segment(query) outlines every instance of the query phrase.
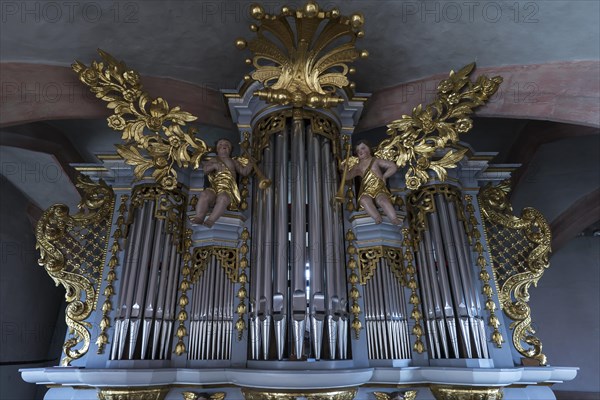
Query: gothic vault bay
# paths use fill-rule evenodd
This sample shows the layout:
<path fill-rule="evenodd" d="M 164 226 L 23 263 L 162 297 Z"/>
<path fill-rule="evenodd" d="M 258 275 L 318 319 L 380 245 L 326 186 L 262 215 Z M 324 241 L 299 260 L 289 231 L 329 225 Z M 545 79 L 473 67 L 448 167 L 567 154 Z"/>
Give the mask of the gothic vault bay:
<path fill-rule="evenodd" d="M 64 287 L 66 333 L 59 365 L 20 370 L 24 381 L 49 386 L 44 399 L 332 399 L 506 399 L 556 399 L 553 385 L 576 379 L 578 367 L 554 365 L 542 342 L 544 331 L 537 332 L 534 288 L 547 272 L 553 239 L 550 224 L 536 208 L 513 209 L 515 180 L 521 179 L 517 164 L 493 163 L 496 153 L 476 151 L 467 136 L 481 120 L 476 113 L 498 105 L 498 95 L 515 81 L 489 69 L 479 72 L 474 63 L 447 66 L 450 72 L 436 78 L 427 98 L 417 99 L 405 112 L 379 124 L 380 130 L 358 129 L 360 125 L 388 115 L 385 95 L 362 93 L 352 79 L 360 75 L 356 66 L 369 63 L 369 51 L 362 46 L 368 21 L 360 14 L 312 2 L 273 10 L 257 4 L 247 7 L 250 33 L 235 41 L 240 61 L 245 57 L 247 75 L 234 77 L 240 84 L 219 94 L 233 129 L 205 133 L 206 118 L 177 104 L 177 88 L 168 97 L 154 90 L 159 84 L 144 85 L 143 66 L 122 60 L 105 47 L 95 60 L 74 61 L 70 73 L 104 110 L 107 126 L 120 134 L 112 151 L 97 155 L 97 162 L 69 162 L 81 199 L 78 210 L 56 203 L 40 213 L 35 232 L 40 264 L 55 283 Z"/>

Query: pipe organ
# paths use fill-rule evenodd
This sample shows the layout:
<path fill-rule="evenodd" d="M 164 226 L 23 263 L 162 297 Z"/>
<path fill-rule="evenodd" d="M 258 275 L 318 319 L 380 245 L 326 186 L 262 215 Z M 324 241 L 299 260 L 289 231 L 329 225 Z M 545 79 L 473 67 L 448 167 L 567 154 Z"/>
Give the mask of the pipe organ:
<path fill-rule="evenodd" d="M 176 315 L 177 290 L 182 258 L 181 236 L 184 210 L 186 200 L 182 192 L 165 192 L 151 185 L 137 186 L 132 193 L 129 207 L 121 289 L 115 309 L 115 338 L 111 351 L 111 360 L 131 360 L 138 359 L 163 360 L 170 359 L 173 329 Z"/>
<path fill-rule="evenodd" d="M 409 196 L 408 202 L 417 251 L 416 258 L 425 320 L 430 351 L 433 358 L 488 358 L 486 339 L 485 326 L 479 294 L 481 290 L 474 276 L 472 250 L 466 232 L 470 229 L 466 225 L 465 211 L 460 189 L 447 186 L 430 186 Z"/>
<path fill-rule="evenodd" d="M 263 270 L 255 270 L 252 276 L 250 295 L 250 331 L 252 347 L 252 359 L 261 360 L 290 358 L 297 359 L 345 359 L 347 355 L 347 300 L 344 270 L 340 258 L 343 254 L 341 207 L 331 201 L 338 184 L 336 168 L 336 133 L 334 129 L 325 130 L 317 118 L 277 116 L 278 129 L 269 131 L 269 123 L 261 123 L 256 133 L 265 147 L 259 148 L 260 166 L 268 179 L 274 182 L 272 191 L 255 188 L 253 206 L 253 265 L 264 265 Z M 332 207 L 322 207 L 327 203 Z M 323 347 L 328 350 L 322 354 Z"/>
<path fill-rule="evenodd" d="M 363 24 L 362 15 L 341 16 L 339 10 L 322 10 L 312 1 L 302 9 L 283 8 L 280 15 L 266 15 L 261 6 L 253 6 L 255 40 L 236 42 L 256 55 L 247 61 L 255 68 L 238 90 L 223 91 L 237 132 L 230 132 L 226 139 L 242 148 L 233 156 L 218 153 L 219 170 L 239 186 L 240 204 L 227 197 L 230 207 L 212 226 L 192 224 L 194 202 L 206 200 L 206 189 L 222 200 L 222 187 L 204 187 L 204 176 L 212 173 L 204 160 L 217 157 L 194 129 L 185 126 L 195 118 L 157 97 L 148 111 L 143 108 L 150 96 L 142 90 L 135 72 L 102 51 L 103 63 L 73 65 L 82 82 L 115 107 L 108 125 L 123 132 L 124 144 L 117 146 L 117 154 L 101 156 L 101 165 L 76 166 L 89 177 L 80 183 L 84 196 L 78 213 L 70 216 L 64 205 L 47 209 L 36 230 L 41 263 L 51 277 L 67 289 L 67 333 L 64 364 L 72 366 L 23 370 L 24 380 L 52 385 L 46 399 L 194 399 L 198 398 L 295 399 L 415 399 L 486 399 L 555 398 L 548 384 L 575 378 L 575 368 L 547 366 L 540 340 L 532 334 L 527 289 L 546 269 L 550 242 L 548 224 L 533 210 L 522 218 L 513 215 L 507 196 L 507 168 L 495 170 L 488 155 L 476 153 L 457 138 L 472 127 L 471 109 L 485 102 L 497 90 L 501 77 L 470 79 L 471 64 L 441 81 L 435 102 L 389 124 L 388 136 L 366 156 L 351 157 L 351 144 L 367 95 L 355 93 L 347 78 L 349 63 L 367 54 L 354 48 Z M 373 196 L 375 205 L 391 191 L 397 219 L 386 216 L 380 224 L 358 206 L 365 185 L 379 184 Z M 341 181 L 352 168 L 361 168 L 359 193 L 352 182 Z M 401 169 L 386 181 L 378 168 L 393 171 Z M 253 176 L 240 177 L 247 168 L 252 162 Z M 519 243 L 519 253 L 509 245 L 512 237 Z"/>

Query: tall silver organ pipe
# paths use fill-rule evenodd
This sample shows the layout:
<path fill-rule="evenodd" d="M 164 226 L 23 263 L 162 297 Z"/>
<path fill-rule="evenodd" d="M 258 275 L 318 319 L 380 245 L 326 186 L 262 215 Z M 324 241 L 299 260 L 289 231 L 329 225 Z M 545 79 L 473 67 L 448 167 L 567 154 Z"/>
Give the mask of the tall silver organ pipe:
<path fill-rule="evenodd" d="M 310 269 L 310 313 L 312 344 L 316 360 L 320 358 L 323 333 L 323 326 L 325 315 L 325 294 L 323 283 L 326 264 L 323 259 L 323 232 L 321 224 L 323 220 L 322 207 L 308 206 L 308 239 L 309 247 L 308 261 Z M 322 197 L 321 191 L 322 183 L 322 169 L 320 145 L 319 138 L 313 134 L 312 129 L 308 126 L 307 131 L 308 163 L 308 172 L 310 179 L 308 179 L 308 205 L 316 205 Z"/>
<path fill-rule="evenodd" d="M 338 251 L 339 243 L 336 242 L 341 238 L 340 230 L 335 228 L 340 225 L 335 223 L 337 215 L 337 204 L 333 204 L 333 207 L 324 207 L 322 211 L 323 221 L 324 258 L 327 274 L 326 284 L 327 294 L 327 335 L 329 339 L 329 358 L 334 359 L 335 357 L 338 338 L 338 325 L 340 322 L 341 306 L 339 280 L 341 275 L 344 279 L 344 289 L 345 287 L 345 273 L 340 261 L 344 259 L 344 255 L 340 258 Z M 336 172 L 333 166 L 330 140 L 325 139 L 322 148 L 321 153 L 323 169 L 325 173 L 325 183 L 333 183 L 337 187 L 337 180 L 333 179 Z M 331 184 L 325 184 L 323 187 L 323 194 L 324 198 L 332 198 L 334 195 Z"/>
<path fill-rule="evenodd" d="M 307 303 L 306 294 L 306 280 L 305 276 L 306 262 L 306 197 L 305 136 L 303 119 L 294 118 L 292 127 L 291 171 L 291 228 L 291 269 L 292 321 L 295 356 L 299 359 L 303 357 L 305 323 Z"/>
<path fill-rule="evenodd" d="M 274 240 L 275 259 L 273 265 L 273 316 L 275 331 L 276 351 L 278 360 L 282 360 L 286 335 L 287 319 L 287 302 L 289 301 L 288 286 L 288 198 L 288 183 L 287 170 L 289 157 L 288 150 L 288 134 L 284 130 L 275 135 L 275 149 L 277 156 L 275 166 L 275 188 L 274 205 L 276 219 Z"/>
<path fill-rule="evenodd" d="M 231 345 L 233 325 L 233 298 L 234 284 L 227 275 L 221 261 L 213 254 L 207 262 L 204 271 L 192 288 L 192 294 L 188 360 L 228 360 L 231 355 Z"/>
<path fill-rule="evenodd" d="M 461 197 L 458 189 L 443 186 L 426 188 L 419 194 L 413 195 L 414 198 L 422 197 L 413 209 L 413 218 L 420 212 L 420 219 L 426 222 L 418 231 L 419 249 L 416 259 L 430 351 L 431 358 L 489 358 L 488 353 L 478 284 L 472 271 L 475 267 L 471 255 L 463 224 L 458 216 L 463 215 Z M 427 202 L 430 206 L 419 208 L 420 202 Z"/>
<path fill-rule="evenodd" d="M 142 186 L 135 189 L 132 197 L 141 197 L 131 203 L 131 219 L 127 236 L 126 250 L 121 289 L 119 295 L 115 326 L 115 333 L 110 356 L 111 360 L 132 359 L 170 359 L 173 326 L 175 314 L 176 298 L 181 260 L 173 234 L 174 225 L 183 221 L 168 220 L 175 214 L 166 212 L 166 216 L 157 209 L 159 204 L 163 207 L 168 203 L 177 208 L 177 202 L 181 200 L 169 194 L 154 193 L 151 188 Z M 147 190 L 146 194 L 138 194 Z"/>
<path fill-rule="evenodd" d="M 332 201 L 337 187 L 338 173 L 334 163 L 332 139 L 321 132 L 315 132 L 309 118 L 288 118 L 278 131 L 256 133 L 264 147 L 259 150 L 260 168 L 275 184 L 265 190 L 256 191 L 254 197 L 252 242 L 253 253 L 250 296 L 253 304 L 250 317 L 250 358 L 254 360 L 285 359 L 343 359 L 347 357 L 347 315 L 345 262 L 338 260 L 344 255 L 343 226 L 340 207 Z"/>
<path fill-rule="evenodd" d="M 266 302 L 262 291 L 263 277 L 266 272 L 264 267 L 261 249 L 261 243 L 264 243 L 263 234 L 264 222 L 264 200 L 265 192 L 254 186 L 254 193 L 253 219 L 252 230 L 252 248 L 251 269 L 250 304 L 250 319 L 249 323 L 251 347 L 251 355 L 252 359 L 259 359 L 260 348 L 262 340 L 261 331 L 260 315 L 264 316 Z M 261 310 L 261 297 L 263 302 Z"/>
<path fill-rule="evenodd" d="M 268 354 L 271 334 L 272 306 L 272 279 L 273 275 L 271 269 L 273 262 L 273 242 L 274 228 L 272 223 L 274 206 L 274 195 L 273 190 L 259 190 L 264 197 L 263 210 L 265 215 L 261 219 L 263 223 L 264 234 L 262 236 L 265 240 L 260 244 L 263 261 L 262 265 L 269 267 L 263 269 L 262 277 L 263 281 L 261 287 L 264 289 L 261 294 L 259 310 L 259 315 L 261 323 L 262 343 L 263 351 L 262 355 L 264 359 L 268 359 Z M 263 170 L 269 180 L 273 181 L 273 171 L 274 167 L 273 162 L 274 143 L 275 139 L 272 136 L 269 145 L 264 151 L 263 156 Z"/>

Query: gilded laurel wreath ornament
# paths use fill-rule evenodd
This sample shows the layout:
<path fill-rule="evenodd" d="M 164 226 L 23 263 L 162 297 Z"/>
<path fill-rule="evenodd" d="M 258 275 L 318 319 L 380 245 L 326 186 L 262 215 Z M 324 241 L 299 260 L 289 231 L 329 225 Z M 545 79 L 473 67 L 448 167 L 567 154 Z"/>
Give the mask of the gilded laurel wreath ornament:
<path fill-rule="evenodd" d="M 347 78 L 347 73 L 354 73 L 355 69 L 346 65 L 361 57 L 368 57 L 368 52 L 355 49 L 356 39 L 365 35 L 361 29 L 365 18 L 359 13 L 347 17 L 341 15 L 338 9 L 323 11 L 314 1 L 310 1 L 302 8 L 282 7 L 280 15 L 270 15 L 259 5 L 252 5 L 251 16 L 261 24 L 250 24 L 250 29 L 257 34 L 256 38 L 248 42 L 243 39 L 237 39 L 236 46 L 241 49 L 248 48 L 255 56 L 251 59 L 247 59 L 246 63 L 251 65 L 256 69 L 247 78 L 263 83 L 264 89 L 253 94 L 268 102 L 283 105 L 291 104 L 295 107 L 328 108 L 344 101 L 341 97 L 335 93 L 337 89 L 354 86 Z M 290 25 L 290 20 L 294 20 L 294 26 Z"/>
<path fill-rule="evenodd" d="M 97 183 L 91 181 L 89 177 L 80 176 L 77 185 L 82 193 L 82 199 L 79 205 L 79 212 L 74 215 L 69 215 L 69 208 L 62 204 L 56 204 L 45 211 L 36 227 L 36 247 L 40 252 L 39 264 L 43 266 L 56 285 L 61 285 L 66 289 L 65 297 L 67 304 L 65 318 L 70 336 L 63 345 L 65 356 L 61 362 L 61 366 L 69 366 L 71 361 L 82 357 L 89 349 L 91 324 L 85 321 L 95 309 L 105 261 L 110 228 L 110 222 L 114 206 L 114 194 L 111 188 L 101 180 Z"/>
<path fill-rule="evenodd" d="M 381 142 L 375 154 L 377 157 L 395 162 L 400 167 L 408 166 L 405 178 L 407 188 L 416 190 L 430 179 L 429 171 L 435 173 L 441 182 L 447 178 L 447 168 L 454 168 L 466 153 L 467 149 L 453 150 L 448 146 L 459 142 L 459 135 L 472 130 L 473 122 L 469 115 L 473 113 L 473 109 L 484 104 L 497 90 L 503 79 L 499 76 L 491 77 L 479 76 L 475 82 L 471 81 L 469 76 L 475 67 L 475 63 L 471 63 L 457 72 L 451 71 L 448 78 L 438 83 L 436 99 L 424 108 L 421 104 L 414 108 L 411 115 L 403 115 L 401 119 L 391 122 L 388 126 L 387 134 L 391 137 Z"/>
<path fill-rule="evenodd" d="M 505 314 L 514 321 L 510 326 L 513 331 L 513 343 L 518 352 L 527 358 L 537 360 L 542 366 L 548 361 L 542 351 L 542 342 L 534 335 L 535 331 L 532 326 L 531 311 L 528 302 L 530 297 L 529 289 L 533 283 L 534 287 L 549 266 L 551 235 L 549 226 L 542 214 L 533 208 L 524 208 L 521 217 L 515 216 L 508 198 L 510 190 L 510 180 L 505 180 L 496 186 L 486 185 L 478 195 L 485 224 L 486 235 L 490 246 L 495 278 L 500 289 L 498 293 L 501 307 Z"/>
<path fill-rule="evenodd" d="M 136 179 L 141 179 L 149 169 L 153 169 L 152 177 L 167 190 L 175 188 L 177 184 L 177 174 L 173 166 L 198 168 L 202 157 L 209 151 L 205 142 L 195 136 L 196 130 L 192 127 L 186 127 L 186 123 L 194 121 L 198 118 L 176 106 L 171 109 L 166 100 L 160 97 L 154 98 L 144 91 L 138 72 L 129 68 L 123 63 L 102 50 L 98 51 L 104 62 L 93 61 L 89 67 L 78 61 L 72 65 L 73 70 L 77 73 L 81 82 L 90 87 L 91 92 L 98 98 L 107 102 L 107 108 L 113 110 L 113 114 L 107 118 L 109 127 L 122 133 L 123 144 L 116 145 L 117 151 L 126 162 L 133 166 Z"/>

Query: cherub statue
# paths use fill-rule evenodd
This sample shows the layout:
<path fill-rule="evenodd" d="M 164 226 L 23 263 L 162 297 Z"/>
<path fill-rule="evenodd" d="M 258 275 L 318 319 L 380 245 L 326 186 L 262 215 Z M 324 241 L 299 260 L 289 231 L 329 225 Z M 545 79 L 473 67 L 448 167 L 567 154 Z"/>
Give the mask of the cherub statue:
<path fill-rule="evenodd" d="M 361 176 L 361 185 L 358 197 L 359 203 L 365 210 L 369 216 L 373 218 L 376 224 L 382 223 L 382 218 L 376 206 L 380 206 L 393 225 L 399 225 L 402 223 L 398 218 L 391 200 L 391 194 L 386 185 L 386 180 L 394 174 L 398 169 L 397 165 L 393 162 L 378 158 L 372 156 L 370 147 L 366 141 L 360 140 L 355 147 L 355 150 L 358 160 L 349 160 L 348 171 L 346 175 L 347 180 L 353 179 L 357 176 Z"/>
<path fill-rule="evenodd" d="M 204 171 L 207 175 L 210 186 L 204 189 L 199 196 L 196 208 L 196 213 L 192 220 L 193 224 L 203 224 L 211 229 L 214 224 L 223 214 L 230 205 L 238 206 L 242 200 L 236 180 L 238 173 L 244 176 L 248 176 L 253 167 L 253 160 L 246 158 L 231 158 L 231 154 L 233 146 L 229 140 L 222 138 L 217 141 L 215 146 L 217 155 L 215 158 L 202 162 L 202 166 Z M 214 206 L 209 218 L 206 218 L 210 206 Z"/>

